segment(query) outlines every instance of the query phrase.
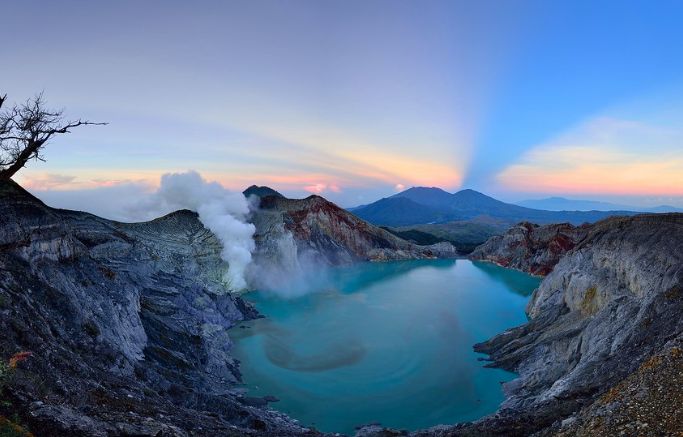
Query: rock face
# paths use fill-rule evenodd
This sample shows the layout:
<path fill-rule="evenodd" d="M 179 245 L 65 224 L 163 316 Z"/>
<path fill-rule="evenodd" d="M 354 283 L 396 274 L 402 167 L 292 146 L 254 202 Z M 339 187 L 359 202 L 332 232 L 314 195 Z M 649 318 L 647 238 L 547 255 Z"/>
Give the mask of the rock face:
<path fill-rule="evenodd" d="M 311 196 L 305 199 L 289 199 L 279 196 L 267 196 L 261 198 L 258 210 L 254 212 L 251 219 L 256 227 L 255 241 L 256 245 L 254 268 L 252 272 L 251 282 L 258 285 L 265 272 L 277 272 L 289 275 L 300 271 L 347 264 L 360 261 L 375 261 L 456 257 L 458 252 L 451 243 L 439 243 L 429 246 L 420 246 L 402 239 L 381 228 L 372 225 L 319 196 Z"/>
<path fill-rule="evenodd" d="M 577 414 L 540 433 L 538 437 L 547 436 L 570 437 L 581 436 L 616 435 L 673 436 L 680 435 L 683 425 L 683 366 L 683 339 L 679 338 L 640 365 L 637 370 L 605 393 Z"/>
<path fill-rule="evenodd" d="M 545 276 L 553 269 L 563 255 L 575 247 L 577 243 L 584 239 L 588 233 L 591 225 L 574 226 L 567 223 L 541 226 L 527 222 L 523 222 L 513 227 L 504 234 L 499 236 L 494 236 L 478 247 L 470 255 L 470 259 L 490 261 L 499 265 L 524 271 L 536 275 Z"/>
<path fill-rule="evenodd" d="M 219 280 L 227 267 L 220 258 L 220 244 L 201 224 L 194 213 L 182 210 L 151 222 L 136 224 L 115 223 L 85 213 L 50 209 L 11 181 L 0 183 L 0 357 L 4 362 L 15 352 L 30 351 L 34 355 L 20 364 L 3 390 L 3 398 L 11 402 L 0 405 L 0 415 L 11 417 L 15 412 L 39 436 L 61 435 L 300 435 L 310 433 L 287 418 L 234 391 L 233 386 L 239 377 L 238 365 L 230 356 L 231 341 L 226 330 L 243 319 L 256 317 L 256 312 L 241 299 L 226 293 Z"/>
<path fill-rule="evenodd" d="M 475 350 L 490 355 L 490 365 L 518 373 L 518 378 L 503 385 L 506 399 L 498 412 L 471 423 L 439 426 L 411 433 L 412 437 L 491 436 L 510 436 L 679 435 L 683 430 L 683 405 L 681 401 L 681 370 L 683 366 L 683 214 L 650 214 L 630 217 L 615 217 L 587 226 L 555 225 L 540 227 L 522 223 L 501 237 L 495 237 L 472 253 L 475 259 L 485 259 L 533 273 L 548 273 L 526 307 L 530 321 L 475 346 Z M 392 430 L 366 426 L 362 431 L 365 436 L 391 435 Z"/>
<path fill-rule="evenodd" d="M 180 211 L 147 223 L 127 224 L 112 222 L 85 213 L 50 209 L 11 181 L 0 184 L 0 357 L 3 361 L 16 352 L 29 351 L 33 355 L 18 365 L 8 382 L 0 379 L 0 416 L 18 415 L 39 436 L 119 436 L 255 435 L 276 436 L 320 435 L 267 408 L 265 400 L 244 397 L 233 385 L 239 380 L 238 364 L 230 356 L 231 341 L 226 329 L 258 314 L 239 297 L 226 293 L 220 279 L 228 266 L 220 259 L 220 244 L 190 211 Z M 438 427 L 413 433 L 420 436 L 495 435 L 575 435 L 612 432 L 605 424 L 632 434 L 681 432 L 680 384 L 683 332 L 683 213 L 609 219 L 587 227 L 522 225 L 480 249 L 477 256 L 547 276 L 532 296 L 527 310 L 530 321 L 475 347 L 491 357 L 490 365 L 517 372 L 519 377 L 503 386 L 508 397 L 498 413 L 473 423 Z M 317 196 L 297 201 L 266 195 L 253 219 L 257 229 L 257 263 L 269 262 L 282 267 L 302 268 L 300 264 L 333 265 L 362 260 L 425 258 L 448 254 L 451 248 L 415 246 L 361 220 Z M 364 435 L 393 435 L 377 426 L 363 429 Z M 635 405 L 668 413 L 641 414 Z M 630 427 L 634 417 L 659 424 L 638 423 Z"/>
<path fill-rule="evenodd" d="M 530 323 L 507 331 L 484 343 L 475 346 L 476 350 L 490 355 L 493 366 L 517 372 L 519 377 L 504 386 L 507 397 L 497 417 L 486 419 L 476 426 L 489 428 L 497 424 L 501 430 L 508 426 L 512 433 L 526 434 L 549 425 L 586 405 L 634 372 L 648 359 L 666 348 L 667 343 L 681 340 L 683 333 L 683 214 L 662 214 L 608 219 L 591 226 L 582 240 L 559 261 L 534 293 L 527 307 Z M 680 391 L 680 387 L 662 386 L 662 391 Z M 521 418 L 526 427 L 512 421 L 514 417 Z M 683 430 L 683 422 L 678 416 L 678 431 Z M 537 264 L 521 264 L 531 269 Z M 582 420 L 590 423 L 590 413 Z"/>
<path fill-rule="evenodd" d="M 252 185 L 243 191 L 243 195 L 248 198 L 251 196 L 262 197 L 273 196 L 285 198 L 282 194 L 271 188 L 266 186 Z"/>

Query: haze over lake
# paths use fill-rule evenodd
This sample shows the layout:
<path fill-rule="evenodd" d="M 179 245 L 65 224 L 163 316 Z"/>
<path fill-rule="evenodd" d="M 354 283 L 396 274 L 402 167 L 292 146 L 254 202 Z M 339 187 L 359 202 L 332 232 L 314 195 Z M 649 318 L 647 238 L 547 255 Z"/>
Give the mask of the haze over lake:
<path fill-rule="evenodd" d="M 528 297 L 541 280 L 520 272 L 466 260 L 437 260 L 361 264 L 356 266 L 332 270 L 313 293 L 294 299 L 283 299 L 270 292 L 256 292 L 246 295 L 267 318 L 245 323 L 230 332 L 235 341 L 234 355 L 240 360 L 243 379 L 251 396 L 273 395 L 281 400 L 270 405 L 307 425 L 329 432 L 353 433 L 355 426 L 375 422 L 395 428 L 416 429 L 441 424 L 472 420 L 495 411 L 503 399 L 500 382 L 510 380 L 514 375 L 501 370 L 485 368 L 471 346 L 526 320 L 524 310 Z"/>

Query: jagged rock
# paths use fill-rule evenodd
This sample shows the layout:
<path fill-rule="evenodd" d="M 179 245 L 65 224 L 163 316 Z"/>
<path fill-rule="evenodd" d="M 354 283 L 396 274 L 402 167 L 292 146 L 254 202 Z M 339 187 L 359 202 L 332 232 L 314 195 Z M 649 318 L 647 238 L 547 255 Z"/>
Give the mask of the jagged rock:
<path fill-rule="evenodd" d="M 288 275 L 304 270 L 329 266 L 349 264 L 360 261 L 379 261 L 454 257 L 458 255 L 457 251 L 451 243 L 439 243 L 429 246 L 420 246 L 399 238 L 387 231 L 363 221 L 352 214 L 319 196 L 310 196 L 305 199 L 289 199 L 279 196 L 267 196 L 260 199 L 260 206 L 252 215 L 251 220 L 256 226 L 255 240 L 256 248 L 254 265 L 257 271 L 252 275 L 252 283 L 258 284 L 263 279 L 264 271 L 276 271 Z"/>
<path fill-rule="evenodd" d="M 529 323 L 501 334 L 486 342 L 475 346 L 476 350 L 490 355 L 493 366 L 517 372 L 520 376 L 504 386 L 507 398 L 501 407 L 501 414 L 527 414 L 544 419 L 536 421 L 536 426 L 547 425 L 587 404 L 638 368 L 640 364 L 663 348 L 665 343 L 683 334 L 683 214 L 662 214 L 608 219 L 590 226 L 585 237 L 559 261 L 533 294 L 527 308 Z"/>
<path fill-rule="evenodd" d="M 256 317 L 256 312 L 240 298 L 227 292 L 219 281 L 228 266 L 220 259 L 220 242 L 200 224 L 195 213 L 180 211 L 147 223 L 133 224 L 116 223 L 85 213 L 50 209 L 11 181 L 0 183 L 0 357 L 4 360 L 17 351 L 31 351 L 34 355 L 20 364 L 2 393 L 11 404 L 0 404 L 0 415 L 18 413 L 33 432 L 41 436 L 84 435 L 292 435 L 315 434 L 275 411 L 251 405 L 230 388 L 239 379 L 238 363 L 230 356 L 231 343 L 227 329 L 244 319 Z"/>
<path fill-rule="evenodd" d="M 492 237 L 472 252 L 469 257 L 472 259 L 489 261 L 505 267 L 521 270 L 536 275 L 545 276 L 552 270 L 562 256 L 570 250 L 587 235 L 591 225 L 576 226 L 566 223 L 541 226 L 527 222 L 523 222 L 513 227 L 503 235 Z"/>
<path fill-rule="evenodd" d="M 0 184 L 0 341 L 1 359 L 25 349 L 34 355 L 20 364 L 4 388 L 0 416 L 15 413 L 39 436 L 130 435 L 168 436 L 209 435 L 233 436 L 254 435 L 277 436 L 320 435 L 245 395 L 232 387 L 239 378 L 238 364 L 231 358 L 228 328 L 258 314 L 240 297 L 227 293 L 221 279 L 227 267 L 220 257 L 220 242 L 188 211 L 180 211 L 144 224 L 115 223 L 85 213 L 50 209 L 11 181 Z M 472 423 L 435 427 L 410 434 L 417 436 L 523 435 L 598 429 L 594 419 L 606 411 L 597 399 L 605 395 L 622 419 L 634 414 L 628 405 L 650 382 L 666 393 L 680 388 L 663 386 L 661 378 L 641 371 L 653 354 L 672 354 L 671 342 L 683 336 L 683 213 L 609 219 L 589 227 L 573 228 L 566 225 L 542 228 L 523 226 L 485 250 L 510 259 L 508 265 L 547 276 L 533 295 L 528 308 L 530 321 L 475 347 L 491 356 L 493 365 L 517 372 L 519 377 L 504 386 L 508 398 L 498 413 Z M 257 260 L 280 263 L 289 258 L 294 265 L 309 257 L 326 266 L 362 260 L 426 258 L 443 255 L 448 249 L 417 247 L 358 219 L 315 195 L 299 202 L 266 195 L 253 219 L 257 229 Z M 365 435 L 401 435 L 376 425 L 358 430 Z M 667 358 L 661 368 L 675 376 L 680 364 Z M 611 397 L 609 388 L 624 387 L 625 397 Z M 623 420 L 613 422 L 627 433 Z M 675 420 L 666 425 L 675 429 L 681 422 Z"/>
<path fill-rule="evenodd" d="M 477 250 L 477 259 L 508 259 L 511 265 L 528 272 L 538 272 L 539 266 L 547 266 L 551 270 L 533 294 L 527 309 L 530 321 L 475 346 L 475 350 L 490 355 L 490 365 L 518 373 L 517 379 L 503 385 L 506 399 L 498 412 L 471 423 L 438 426 L 410 433 L 412 437 L 499 436 L 551 436 L 679 435 L 683 430 L 680 387 L 683 337 L 683 214 L 649 214 L 632 217 L 614 217 L 579 229 L 566 225 L 537 226 L 524 224 L 511 229 L 507 235 L 493 239 Z M 562 234 L 573 235 L 574 246 L 563 255 L 554 242 Z M 377 427 L 366 429 L 364 436 L 379 436 L 387 430 Z M 649 420 L 660 420 L 653 428 L 642 427 Z"/>
<path fill-rule="evenodd" d="M 628 435 L 677 436 L 683 431 L 683 378 L 683 336 L 666 345 L 663 351 L 653 356 L 644 362 L 630 375 L 605 393 L 577 414 L 539 433 L 536 437 L 554 436 L 561 437 L 579 437 L 601 435 Z"/>

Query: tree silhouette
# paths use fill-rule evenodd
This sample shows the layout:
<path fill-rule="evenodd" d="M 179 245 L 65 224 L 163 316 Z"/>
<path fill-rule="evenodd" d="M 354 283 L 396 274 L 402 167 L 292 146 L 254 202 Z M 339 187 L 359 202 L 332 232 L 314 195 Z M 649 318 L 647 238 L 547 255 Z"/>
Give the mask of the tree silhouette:
<path fill-rule="evenodd" d="M 52 137 L 59 134 L 69 133 L 72 128 L 85 125 L 103 125 L 107 123 L 96 123 L 88 121 L 78 120 L 65 122 L 63 118 L 63 111 L 46 109 L 42 93 L 21 104 L 17 104 L 2 111 L 3 106 L 6 101 L 7 94 L 0 96 L 0 180 L 9 179 L 32 159 L 44 161 L 42 151 Z"/>

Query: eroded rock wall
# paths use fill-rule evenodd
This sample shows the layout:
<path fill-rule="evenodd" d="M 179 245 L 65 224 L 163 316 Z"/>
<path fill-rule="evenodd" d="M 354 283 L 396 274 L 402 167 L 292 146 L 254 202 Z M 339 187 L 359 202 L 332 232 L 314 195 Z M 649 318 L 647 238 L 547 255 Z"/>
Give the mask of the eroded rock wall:
<path fill-rule="evenodd" d="M 230 355 L 231 341 L 227 330 L 243 319 L 257 316 L 254 310 L 241 299 L 226 292 L 220 280 L 227 267 L 220 257 L 220 243 L 202 226 L 194 213 L 183 210 L 145 224 L 118 224 L 84 213 L 50 209 L 11 181 L 0 184 L 0 349 L 3 361 L 16 352 L 29 351 L 33 355 L 18 366 L 4 388 L 0 415 L 10 416 L 17 412 L 37 435 L 294 435 L 310 433 L 290 420 L 233 389 L 239 377 L 238 365 Z"/>
<path fill-rule="evenodd" d="M 264 272 L 279 272 L 284 275 L 307 269 L 349 264 L 361 261 L 379 261 L 454 257 L 459 254 L 451 243 L 441 243 L 430 246 L 419 246 L 399 238 L 384 230 L 368 223 L 319 196 L 311 196 L 305 199 L 287 199 L 280 196 L 268 196 L 260 199 L 260 207 L 252 214 L 251 221 L 256 225 L 256 249 L 251 276 L 256 284 Z"/>
<path fill-rule="evenodd" d="M 572 249 L 586 236 L 591 225 L 576 226 L 566 223 L 541 226 L 527 222 L 523 222 L 513 227 L 503 235 L 491 237 L 487 242 L 478 247 L 468 256 L 472 259 L 489 261 L 505 267 L 521 270 L 531 274 L 543 276 L 552 271 L 554 267 L 563 255 Z"/>
<path fill-rule="evenodd" d="M 611 218 L 591 226 L 584 238 L 558 262 L 533 294 L 527 308 L 529 323 L 509 330 L 484 343 L 475 346 L 476 350 L 490 355 L 493 366 L 517 372 L 519 377 L 504 386 L 508 398 L 501 407 L 502 415 L 528 412 L 533 416 L 542 415 L 547 424 L 582 407 L 636 370 L 646 360 L 683 333 L 683 214 L 651 214 L 625 218 Z"/>

